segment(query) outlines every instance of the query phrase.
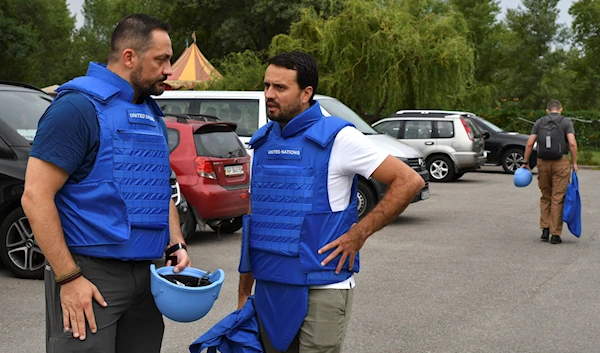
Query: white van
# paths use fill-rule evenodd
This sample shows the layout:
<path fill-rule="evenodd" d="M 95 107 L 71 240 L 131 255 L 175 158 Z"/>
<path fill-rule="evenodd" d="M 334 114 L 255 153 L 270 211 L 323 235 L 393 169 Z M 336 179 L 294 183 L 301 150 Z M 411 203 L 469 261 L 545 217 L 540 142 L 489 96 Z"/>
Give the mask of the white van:
<path fill-rule="evenodd" d="M 230 121 L 237 124 L 236 132 L 243 143 L 247 146 L 253 133 L 268 122 L 265 98 L 263 91 L 165 91 L 162 95 L 153 97 L 166 115 L 173 114 L 206 115 L 218 117 L 220 121 Z M 382 149 L 390 154 L 402 160 L 419 173 L 425 179 L 425 188 L 414 198 L 413 202 L 429 198 L 428 180 L 429 176 L 422 154 L 418 150 L 387 135 L 378 133 L 347 106 L 334 98 L 322 95 L 315 95 L 315 98 L 320 104 L 324 116 L 337 116 L 349 121 L 360 131 Z M 358 203 L 359 217 L 365 216 L 381 199 L 387 190 L 388 186 L 373 179 L 368 180 L 359 175 L 358 196 Z"/>

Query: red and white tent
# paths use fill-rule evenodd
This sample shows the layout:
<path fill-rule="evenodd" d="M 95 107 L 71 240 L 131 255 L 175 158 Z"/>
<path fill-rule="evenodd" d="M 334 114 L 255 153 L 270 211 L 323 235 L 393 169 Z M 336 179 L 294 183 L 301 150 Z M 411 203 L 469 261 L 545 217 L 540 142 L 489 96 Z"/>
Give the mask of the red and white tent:
<path fill-rule="evenodd" d="M 191 89 L 195 88 L 198 83 L 222 77 L 221 75 L 204 56 L 200 51 L 196 43 L 196 37 L 194 32 L 192 35 L 193 43 L 188 47 L 184 51 L 172 66 L 173 70 L 173 74 L 164 82 L 174 89 L 178 89 L 183 87 Z"/>

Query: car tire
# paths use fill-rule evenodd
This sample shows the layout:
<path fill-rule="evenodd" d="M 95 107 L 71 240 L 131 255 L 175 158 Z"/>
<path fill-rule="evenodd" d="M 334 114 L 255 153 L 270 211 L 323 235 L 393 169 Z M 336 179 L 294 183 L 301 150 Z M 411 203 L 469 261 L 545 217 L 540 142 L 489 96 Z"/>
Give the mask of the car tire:
<path fill-rule="evenodd" d="M 8 214 L 0 226 L 0 259 L 6 268 L 19 278 L 34 279 L 43 279 L 45 270 L 46 260 L 33 236 L 33 233 L 21 206 Z"/>
<path fill-rule="evenodd" d="M 427 165 L 430 176 L 430 181 L 445 182 L 453 180 L 455 173 L 454 169 L 454 165 L 452 161 L 449 157 L 442 155 L 438 155 L 427 158 Z"/>
<path fill-rule="evenodd" d="M 465 173 L 458 173 L 454 174 L 454 175 L 452 179 L 454 181 L 459 179 L 463 176 L 464 176 Z"/>
<path fill-rule="evenodd" d="M 215 232 L 225 233 L 226 234 L 230 234 L 235 232 L 242 228 L 242 216 L 234 218 L 231 222 L 225 221 L 223 221 L 218 227 L 209 225 Z"/>
<path fill-rule="evenodd" d="M 186 213 L 185 221 L 181 224 L 181 228 L 182 234 L 185 240 L 189 240 L 190 239 L 194 236 L 196 232 L 197 222 L 196 222 L 194 214 L 191 208 L 188 207 L 188 209 Z"/>
<path fill-rule="evenodd" d="M 375 206 L 377 200 L 375 194 L 369 184 L 365 181 L 359 180 L 358 185 L 357 198 L 358 218 L 361 219 L 369 213 Z"/>
<path fill-rule="evenodd" d="M 503 168 L 506 173 L 513 174 L 516 169 L 520 168 L 524 160 L 524 149 L 518 148 L 510 148 L 502 155 L 501 164 Z"/>

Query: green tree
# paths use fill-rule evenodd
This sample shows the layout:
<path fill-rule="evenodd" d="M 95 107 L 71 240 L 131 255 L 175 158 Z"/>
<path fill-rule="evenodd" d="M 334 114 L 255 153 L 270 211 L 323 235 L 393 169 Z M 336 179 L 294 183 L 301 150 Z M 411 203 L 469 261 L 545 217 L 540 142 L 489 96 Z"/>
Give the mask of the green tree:
<path fill-rule="evenodd" d="M 74 26 L 74 18 L 70 16 L 65 0 L 33 0 L 29 1 L 5 0 L 0 3 L 0 67 L 0 77 L 6 80 L 22 81 L 42 87 L 48 85 L 62 82 L 68 69 L 66 65 L 65 55 L 71 45 L 71 37 Z"/>
<path fill-rule="evenodd" d="M 568 67 L 575 73 L 572 82 L 571 88 L 574 99 L 574 109 L 600 109 L 600 63 L 598 59 L 600 52 L 600 1 L 596 0 L 581 0 L 574 3 L 568 12 L 574 17 L 572 27 L 574 34 L 574 40 L 576 45 L 571 58 L 568 62 Z"/>
<path fill-rule="evenodd" d="M 183 52 L 187 44 L 191 43 L 190 33 L 196 32 L 197 44 L 205 56 L 216 65 L 231 53 L 239 53 L 249 50 L 260 52 L 267 49 L 272 37 L 277 34 L 289 32 L 290 24 L 299 18 L 301 9 L 308 6 L 316 8 L 323 16 L 341 11 L 342 6 L 339 1 L 327 0 L 305 0 L 294 2 L 283 0 L 179 0 L 164 1 L 159 0 L 84 0 L 84 25 L 75 34 L 75 43 L 71 56 L 74 75 L 84 73 L 89 61 L 98 61 L 105 62 L 110 49 L 110 35 L 119 20 L 132 13 L 144 13 L 154 16 L 170 24 L 172 28 L 171 36 L 175 59 Z"/>
<path fill-rule="evenodd" d="M 470 90 L 469 109 L 488 107 L 493 103 L 498 88 L 496 86 L 497 77 L 501 74 L 502 66 L 505 61 L 505 41 L 507 30 L 505 24 L 497 19 L 500 12 L 499 0 L 451 0 L 452 4 L 464 15 L 469 31 L 468 39 L 474 50 L 475 80 Z"/>
<path fill-rule="evenodd" d="M 502 66 L 503 70 L 498 77 L 501 97 L 510 99 L 514 97 L 519 98 L 522 107 L 535 109 L 543 107 L 549 99 L 554 98 L 547 95 L 548 89 L 544 88 L 544 83 L 563 84 L 558 82 L 549 81 L 544 76 L 556 71 L 558 63 L 557 56 L 553 52 L 553 47 L 560 45 L 566 41 L 566 35 L 563 26 L 557 23 L 558 10 L 557 5 L 559 0 L 523 0 L 523 8 L 507 10 L 506 21 L 509 31 L 505 43 L 505 50 L 507 55 Z"/>
<path fill-rule="evenodd" d="M 297 49 L 301 49 L 313 54 L 319 62 L 320 80 L 319 91 L 340 99 L 360 114 L 370 114 L 375 120 L 397 109 L 424 108 L 451 108 L 462 103 L 473 76 L 473 52 L 466 39 L 467 29 L 463 16 L 439 1 L 417 0 L 398 2 L 347 0 L 343 11 L 338 15 L 325 18 L 319 16 L 314 10 L 305 9 L 299 21 L 293 24 L 289 35 L 279 35 L 274 37 L 269 50 L 270 54 Z"/>

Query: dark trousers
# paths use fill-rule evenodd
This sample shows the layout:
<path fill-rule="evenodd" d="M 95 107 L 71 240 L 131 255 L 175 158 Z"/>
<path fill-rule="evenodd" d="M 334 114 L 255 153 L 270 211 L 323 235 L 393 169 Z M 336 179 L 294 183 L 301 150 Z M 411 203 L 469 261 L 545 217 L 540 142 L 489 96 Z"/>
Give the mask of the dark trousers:
<path fill-rule="evenodd" d="M 46 353 L 92 353 L 159 353 L 161 348 L 164 326 L 162 315 L 158 310 L 150 291 L 150 261 L 124 261 L 103 259 L 74 255 L 75 260 L 81 268 L 83 275 L 98 288 L 108 305 L 105 309 L 92 299 L 94 314 L 98 329 L 96 333 L 92 335 L 86 320 L 86 339 L 82 341 L 73 337 L 72 332 L 64 332 L 64 328 L 60 296 L 60 287 L 54 280 L 55 274 L 48 265 L 45 274 L 46 320 Z"/>

